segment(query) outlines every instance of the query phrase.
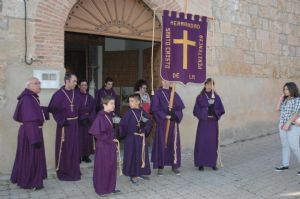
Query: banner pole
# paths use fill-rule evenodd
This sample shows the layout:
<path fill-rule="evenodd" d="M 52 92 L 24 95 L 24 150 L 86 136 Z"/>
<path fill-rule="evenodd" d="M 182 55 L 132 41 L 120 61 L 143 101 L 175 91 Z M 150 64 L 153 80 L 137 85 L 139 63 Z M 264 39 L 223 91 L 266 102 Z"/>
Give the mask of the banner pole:
<path fill-rule="evenodd" d="M 174 99 L 175 91 L 176 87 L 176 83 L 174 81 L 172 84 L 172 89 L 170 98 L 169 107 L 169 111 L 171 111 L 173 107 Z M 168 118 L 166 127 L 165 140 L 165 148 L 167 148 L 168 139 L 170 126 L 170 118 L 169 120 Z M 188 0 L 183 0 L 185 1 L 184 4 L 184 12 L 186 15 L 187 11 L 187 8 Z M 176 129 L 176 124 L 175 127 Z"/>

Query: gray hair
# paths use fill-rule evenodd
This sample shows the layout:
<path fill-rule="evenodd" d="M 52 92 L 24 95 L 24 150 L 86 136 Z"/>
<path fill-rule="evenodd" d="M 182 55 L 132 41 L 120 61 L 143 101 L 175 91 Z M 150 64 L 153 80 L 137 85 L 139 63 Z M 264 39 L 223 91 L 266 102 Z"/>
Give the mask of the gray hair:
<path fill-rule="evenodd" d="M 39 82 L 39 79 L 35 77 L 31 77 L 26 81 L 25 86 L 27 88 L 29 88 L 29 86 L 34 80 L 38 80 Z"/>

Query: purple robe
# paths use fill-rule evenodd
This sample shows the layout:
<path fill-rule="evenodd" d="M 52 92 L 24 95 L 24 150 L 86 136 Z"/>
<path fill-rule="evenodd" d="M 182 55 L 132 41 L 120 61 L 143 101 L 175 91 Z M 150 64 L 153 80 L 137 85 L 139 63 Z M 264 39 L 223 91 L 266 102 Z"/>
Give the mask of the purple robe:
<path fill-rule="evenodd" d="M 96 194 L 102 195 L 111 193 L 115 191 L 116 184 L 117 170 L 117 150 L 116 143 L 113 142 L 114 136 L 111 114 L 107 113 L 102 110 L 98 113 L 96 118 L 93 123 L 89 131 L 89 133 L 95 137 L 96 141 L 95 157 L 94 162 L 93 183 L 95 190 Z"/>
<path fill-rule="evenodd" d="M 72 101 L 73 90 L 67 90 L 63 87 L 55 92 L 49 104 L 49 107 L 57 124 L 56 134 L 55 157 L 56 162 L 55 167 L 58 167 L 58 162 L 60 151 L 60 146 L 62 150 L 60 162 L 58 171 L 57 172 L 58 179 L 66 181 L 73 181 L 80 180 L 80 165 L 79 142 L 78 119 L 78 108 L 80 107 L 80 103 L 79 99 L 78 92 L 74 91 L 73 107 L 73 111 L 71 111 L 71 104 L 66 96 L 63 91 L 63 89 Z M 61 138 L 63 128 L 64 130 L 64 141 L 61 146 Z"/>
<path fill-rule="evenodd" d="M 118 116 L 120 113 L 120 102 L 119 98 L 113 89 L 114 88 L 112 88 L 108 90 L 103 87 L 104 88 L 99 89 L 96 93 L 95 97 L 96 105 L 97 110 L 99 111 L 103 109 L 103 104 L 102 106 L 101 98 L 108 95 L 113 96 L 115 100 L 115 111 L 114 111 Z"/>
<path fill-rule="evenodd" d="M 11 176 L 11 182 L 16 183 L 22 188 L 28 189 L 37 188 L 43 188 L 43 179 L 47 178 L 46 162 L 45 155 L 43 136 L 42 127 L 45 119 L 49 119 L 48 113 L 45 107 L 41 107 L 39 103 L 38 95 L 31 91 L 27 89 L 25 89 L 18 98 L 18 103 L 13 117 L 15 121 L 22 123 L 19 129 L 17 149 L 16 156 Z M 39 148 L 35 147 L 40 144 Z"/>
<path fill-rule="evenodd" d="M 149 136 L 151 130 L 152 124 L 151 120 L 149 115 L 141 109 L 129 109 L 124 115 L 120 122 L 120 137 L 123 138 L 125 137 L 124 144 L 123 172 L 125 176 L 135 177 L 143 175 L 150 175 L 151 173 L 149 157 L 148 149 L 148 145 L 145 138 L 145 145 L 144 150 L 145 154 L 144 163 L 145 164 L 142 169 L 142 157 L 143 137 L 134 133 L 138 133 L 138 123 L 133 112 L 135 113 L 138 120 L 141 118 L 141 114 L 143 114 L 143 117 L 149 119 L 142 128 L 141 126 L 141 132 L 145 133 L 145 137 Z"/>
<path fill-rule="evenodd" d="M 159 167 L 168 166 L 172 166 L 173 169 L 181 167 L 181 150 L 179 130 L 179 124 L 183 117 L 182 111 L 185 107 L 179 95 L 175 91 L 173 109 L 175 112 L 177 120 L 176 122 L 172 121 L 170 123 L 168 138 L 167 147 L 165 147 L 165 138 L 167 121 L 166 117 L 168 113 L 168 108 L 171 92 L 171 90 L 165 89 L 159 89 L 155 94 L 152 99 L 151 106 L 151 110 L 154 116 L 154 121 L 155 119 L 157 125 L 156 128 L 155 133 L 152 150 L 152 155 L 151 160 L 153 163 L 153 168 L 155 169 Z M 177 132 L 176 141 L 176 157 L 177 161 L 174 164 L 175 156 L 175 132 Z"/>
<path fill-rule="evenodd" d="M 93 138 L 88 132 L 88 131 L 96 116 L 95 103 L 93 97 L 87 93 L 82 93 L 78 90 L 80 98 L 79 117 L 79 134 L 80 148 L 79 146 L 80 152 L 80 157 L 87 156 L 87 157 L 93 153 Z"/>
<path fill-rule="evenodd" d="M 215 167 L 217 166 L 217 162 L 218 138 L 219 134 L 218 127 L 218 121 L 225 112 L 222 102 L 219 96 L 215 92 L 215 100 L 213 110 L 214 110 L 213 117 L 209 117 L 208 105 L 209 107 L 208 98 L 211 98 L 212 92 L 204 92 L 207 94 L 201 94 L 197 97 L 193 112 L 194 116 L 198 118 L 199 122 L 198 123 L 196 139 L 195 143 L 194 156 L 194 164 L 198 167 L 202 166 Z"/>

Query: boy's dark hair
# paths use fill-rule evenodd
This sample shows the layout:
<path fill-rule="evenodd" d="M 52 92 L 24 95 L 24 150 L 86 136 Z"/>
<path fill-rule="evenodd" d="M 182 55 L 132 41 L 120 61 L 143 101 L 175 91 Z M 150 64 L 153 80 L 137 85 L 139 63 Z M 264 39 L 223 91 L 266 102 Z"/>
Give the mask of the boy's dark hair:
<path fill-rule="evenodd" d="M 105 84 L 109 82 L 113 82 L 113 79 L 111 77 L 107 77 L 105 80 Z"/>
<path fill-rule="evenodd" d="M 110 102 L 108 101 L 115 100 L 113 96 L 107 95 L 105 97 L 104 95 L 101 99 L 101 103 L 106 105 Z"/>
<path fill-rule="evenodd" d="M 130 95 L 129 95 L 128 99 L 133 98 L 139 101 L 140 103 L 141 101 L 141 99 L 140 94 L 135 93 Z"/>
<path fill-rule="evenodd" d="M 82 82 L 86 82 L 88 85 L 88 81 L 86 79 L 82 79 L 81 81 L 80 79 L 79 86 Z"/>

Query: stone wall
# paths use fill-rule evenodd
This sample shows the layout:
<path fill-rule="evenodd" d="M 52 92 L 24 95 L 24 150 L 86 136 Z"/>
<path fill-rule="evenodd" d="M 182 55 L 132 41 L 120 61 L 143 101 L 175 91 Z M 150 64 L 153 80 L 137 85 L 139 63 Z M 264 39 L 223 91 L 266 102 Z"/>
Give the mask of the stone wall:
<path fill-rule="evenodd" d="M 296 0 L 266 0 L 262 1 L 254 0 L 189 0 L 188 11 L 192 13 L 216 17 L 216 22 L 209 22 L 208 47 L 207 59 L 208 63 L 208 76 L 214 77 L 216 81 L 216 88 L 222 99 L 227 113 L 220 122 L 222 143 L 227 143 L 276 131 L 276 126 L 278 115 L 273 109 L 278 97 L 281 93 L 281 87 L 285 81 L 296 81 L 299 85 L 300 69 L 300 31 L 299 27 L 300 17 L 300 2 Z M 24 63 L 24 8 L 23 1 L 0 0 L 0 153 L 0 173 L 10 173 L 13 163 L 16 147 L 18 124 L 11 119 L 17 102 L 16 98 L 23 89 L 26 79 L 32 75 L 32 69 L 57 69 L 61 71 L 61 77 L 64 72 L 64 25 L 67 17 L 76 0 L 44 0 L 28 1 L 28 56 L 34 58 L 35 62 L 29 66 Z M 197 123 L 192 114 L 195 98 L 202 88 L 202 85 L 190 85 L 186 87 L 178 84 L 177 92 L 181 95 L 186 106 L 184 117 L 181 127 L 182 148 L 193 148 Z M 54 168 L 54 150 L 55 124 L 52 120 L 46 123 L 44 130 L 47 164 L 49 168 Z M 42 104 L 47 105 L 54 90 L 43 90 L 40 95 Z M 173 10 L 183 10 L 183 1 L 178 0 L 166 7 Z M 158 5 L 164 4 L 167 0 L 144 1 L 152 8 Z"/>

